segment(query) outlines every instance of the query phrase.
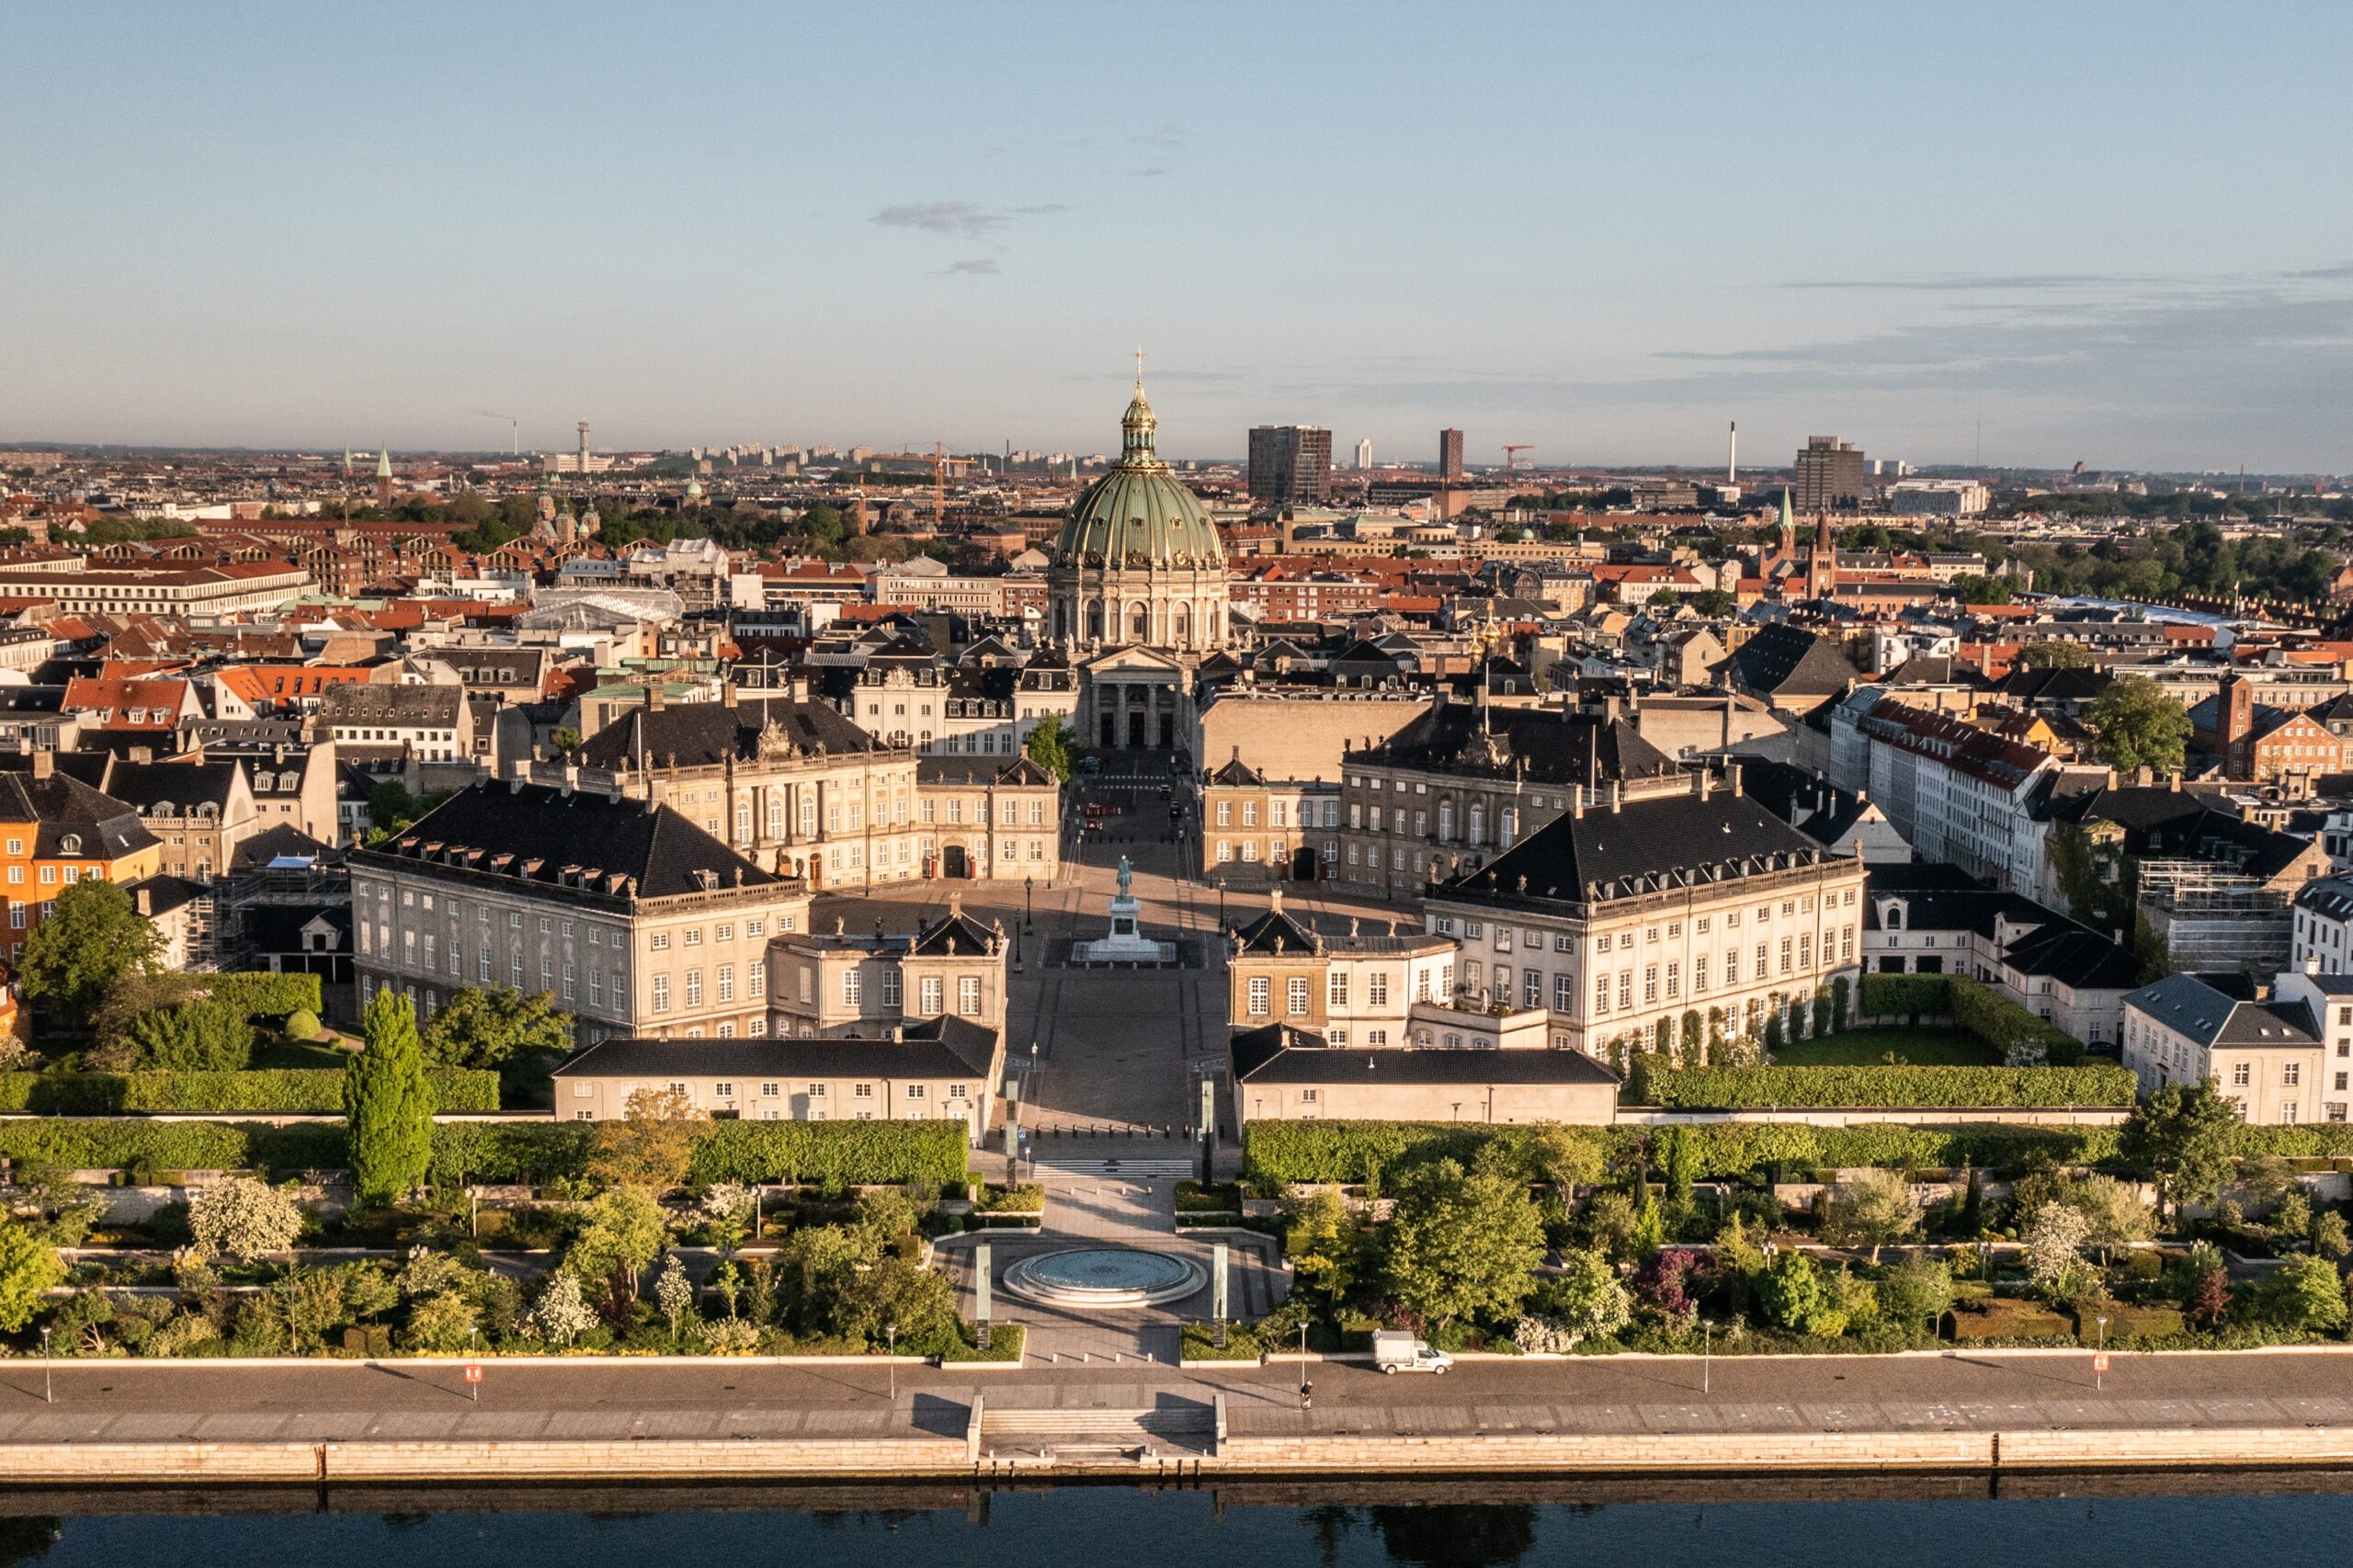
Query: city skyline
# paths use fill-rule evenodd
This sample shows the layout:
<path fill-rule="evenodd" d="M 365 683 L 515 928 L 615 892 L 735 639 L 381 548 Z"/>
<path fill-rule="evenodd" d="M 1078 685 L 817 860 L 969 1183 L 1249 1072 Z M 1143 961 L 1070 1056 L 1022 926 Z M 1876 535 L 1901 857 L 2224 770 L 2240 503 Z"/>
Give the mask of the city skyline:
<path fill-rule="evenodd" d="M 1460 425 L 1474 467 L 1525 441 L 1534 464 L 1721 463 L 1726 421 L 1738 419 L 1749 460 L 1779 467 L 1813 434 L 1919 464 L 2336 472 L 2353 466 L 2337 413 L 2353 389 L 2353 222 L 2318 194 L 2349 149 L 2325 74 L 2353 30 L 2338 12 L 2287 6 L 2217 31 L 2194 12 L 1985 7 L 1931 18 L 1813 6 L 1770 17 L 1697 5 L 1645 17 L 1496 9 L 1446 26 L 1408 9 L 967 13 L 701 12 L 690 29 L 623 7 L 414 12 L 400 27 L 263 6 L 28 12 L 0 75 L 26 243 L 0 256 L 0 332 L 17 372 L 0 392 L 0 441 L 496 449 L 516 418 L 528 448 L 563 450 L 577 417 L 623 449 L 744 441 L 1106 450 L 1139 340 L 1171 458 L 1237 458 L 1253 425 L 1313 425 L 1412 462 L 1432 460 L 1436 430 Z M 2266 87 L 2263 115 L 2184 112 L 2234 81 Z"/>

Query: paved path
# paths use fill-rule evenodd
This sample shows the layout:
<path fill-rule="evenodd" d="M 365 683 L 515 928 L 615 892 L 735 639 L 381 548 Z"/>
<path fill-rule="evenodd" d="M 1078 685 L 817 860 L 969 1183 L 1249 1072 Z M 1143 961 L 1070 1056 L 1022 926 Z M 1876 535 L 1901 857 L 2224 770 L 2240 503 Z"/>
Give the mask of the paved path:
<path fill-rule="evenodd" d="M 468 1402 L 457 1363 L 392 1368 L 335 1361 L 288 1369 L 59 1362 L 54 1406 L 42 1404 L 41 1364 L 27 1358 L 0 1365 L 0 1441 L 351 1440 L 371 1437 L 811 1437 L 960 1432 L 975 1392 L 993 1408 L 1141 1409 L 1169 1402 L 1198 1405 L 1225 1393 L 1232 1430 L 1245 1433 L 1555 1430 L 1586 1433 L 2080 1428 L 2190 1426 L 2215 1428 L 2353 1425 L 2353 1352 L 2116 1357 L 2101 1388 L 2086 1355 L 1750 1358 L 1598 1358 L 1562 1363 L 1464 1362 L 1447 1377 L 1381 1377 L 1358 1365 L 1313 1366 L 1314 1410 L 1298 1411 L 1296 1364 L 1188 1371 L 1098 1364 L 977 1372 L 901 1367 L 893 1399 L 885 1368 L 862 1365 L 787 1369 L 750 1362 L 718 1367 L 604 1361 L 555 1367 L 487 1363 L 481 1404 Z"/>

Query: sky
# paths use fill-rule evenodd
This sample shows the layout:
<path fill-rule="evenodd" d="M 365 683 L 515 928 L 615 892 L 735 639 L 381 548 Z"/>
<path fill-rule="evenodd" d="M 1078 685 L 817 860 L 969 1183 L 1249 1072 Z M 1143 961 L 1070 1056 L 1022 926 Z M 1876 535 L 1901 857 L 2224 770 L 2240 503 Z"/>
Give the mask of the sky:
<path fill-rule="evenodd" d="M 2345 111 L 2353 6 L 2317 5 L 1344 4 L 261 5 L 7 0 L 0 68 L 0 440 L 448 449 L 569 446 L 585 418 L 599 447 L 633 449 L 733 442 L 1111 450 L 1139 346 L 1167 456 L 1238 456 L 1252 424 L 1324 425 L 1344 459 L 1368 436 L 1380 460 L 1431 460 L 1440 426 L 1461 426 L 1474 463 L 1518 442 L 1539 464 L 1719 463 L 1735 419 L 1745 458 L 1781 463 L 1814 433 L 1916 463 L 2353 472 L 2353 116 Z"/>

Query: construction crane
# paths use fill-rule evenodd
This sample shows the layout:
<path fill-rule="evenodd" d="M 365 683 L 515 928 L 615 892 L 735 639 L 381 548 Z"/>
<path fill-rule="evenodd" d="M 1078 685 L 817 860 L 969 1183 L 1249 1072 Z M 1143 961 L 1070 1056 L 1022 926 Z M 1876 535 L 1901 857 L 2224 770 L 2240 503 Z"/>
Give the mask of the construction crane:
<path fill-rule="evenodd" d="M 510 415 L 475 406 L 469 411 L 472 415 L 508 422 L 512 439 L 514 455 L 519 458 L 519 421 Z"/>
<path fill-rule="evenodd" d="M 1502 449 L 1506 458 L 1506 477 L 1507 482 L 1515 472 L 1516 454 L 1521 451 L 1532 449 L 1532 445 L 1523 444 L 1504 444 Z"/>
<path fill-rule="evenodd" d="M 935 441 L 933 452 L 928 454 L 910 451 L 874 454 L 869 460 L 873 462 L 892 461 L 916 462 L 927 465 L 932 469 L 934 480 L 934 517 L 935 527 L 944 523 L 944 481 L 946 472 L 952 469 L 959 470 L 972 467 L 976 460 L 947 456 L 944 451 L 944 443 Z"/>

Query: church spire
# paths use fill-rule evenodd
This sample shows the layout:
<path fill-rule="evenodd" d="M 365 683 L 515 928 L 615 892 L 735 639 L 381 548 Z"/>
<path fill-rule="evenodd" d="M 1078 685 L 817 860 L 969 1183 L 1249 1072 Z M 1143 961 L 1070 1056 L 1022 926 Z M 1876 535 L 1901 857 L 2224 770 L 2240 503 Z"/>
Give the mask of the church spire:
<path fill-rule="evenodd" d="M 1123 435 L 1121 462 L 1128 467 L 1157 464 L 1154 448 L 1156 427 L 1156 418 L 1146 398 L 1142 379 L 1142 349 L 1136 350 L 1136 379 L 1134 394 L 1122 417 Z"/>

